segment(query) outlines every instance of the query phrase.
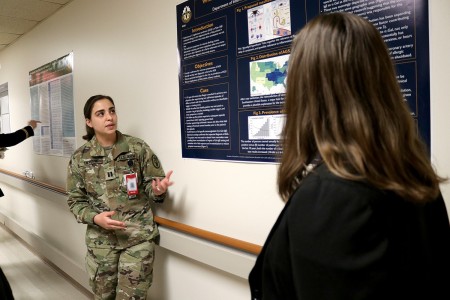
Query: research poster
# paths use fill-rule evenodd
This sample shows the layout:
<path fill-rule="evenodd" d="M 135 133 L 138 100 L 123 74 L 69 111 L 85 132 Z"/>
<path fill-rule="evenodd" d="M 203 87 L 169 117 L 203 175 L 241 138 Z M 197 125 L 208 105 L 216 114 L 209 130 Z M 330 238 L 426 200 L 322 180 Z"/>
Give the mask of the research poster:
<path fill-rule="evenodd" d="M 33 148 L 35 153 L 45 155 L 49 155 L 69 157 L 76 149 L 73 89 L 73 53 L 55 60 L 29 72 L 29 78 L 31 109 L 31 118 L 41 122 L 35 130 L 35 136 L 33 139 Z"/>
<path fill-rule="evenodd" d="M 275 0 L 271 1 L 229 0 L 190 0 L 177 5 L 177 30 L 179 61 L 179 93 L 183 158 L 187 158 L 264 163 L 275 163 L 282 152 L 280 138 L 285 119 L 283 108 L 286 88 L 286 78 L 293 35 L 310 20 L 321 13 L 340 11 L 350 12 L 364 17 L 376 26 L 385 40 L 397 69 L 397 75 L 404 99 L 408 103 L 419 132 L 426 143 L 430 145 L 430 105 L 428 19 L 428 1 L 422 0 Z"/>
<path fill-rule="evenodd" d="M 11 133 L 10 121 L 9 102 L 8 83 L 5 83 L 0 85 L 0 134 Z"/>

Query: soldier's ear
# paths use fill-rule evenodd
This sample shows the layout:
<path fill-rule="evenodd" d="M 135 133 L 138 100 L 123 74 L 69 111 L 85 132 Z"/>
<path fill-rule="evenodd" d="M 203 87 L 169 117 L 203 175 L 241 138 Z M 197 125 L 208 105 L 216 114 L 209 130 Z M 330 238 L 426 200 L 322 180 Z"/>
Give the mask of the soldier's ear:
<path fill-rule="evenodd" d="M 93 127 L 91 123 L 91 120 L 86 118 L 85 121 L 86 121 L 86 125 L 90 127 L 91 129 Z"/>

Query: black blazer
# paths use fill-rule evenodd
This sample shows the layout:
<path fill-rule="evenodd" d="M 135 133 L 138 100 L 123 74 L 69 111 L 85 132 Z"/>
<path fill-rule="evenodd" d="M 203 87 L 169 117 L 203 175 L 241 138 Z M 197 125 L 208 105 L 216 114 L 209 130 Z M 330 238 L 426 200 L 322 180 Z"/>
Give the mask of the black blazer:
<path fill-rule="evenodd" d="M 304 179 L 302 183 L 285 206 L 269 235 L 249 277 L 252 299 L 275 300 L 287 300 L 291 299 L 306 300 L 339 300 L 432 299 L 450 299 L 450 227 L 447 213 L 442 196 L 426 205 L 415 205 L 400 198 L 392 193 L 379 190 L 364 183 L 346 180 L 333 175 L 323 163 Z"/>
<path fill-rule="evenodd" d="M 34 135 L 34 132 L 32 127 L 31 126 L 27 126 L 23 128 L 12 133 L 4 134 L 0 134 L 0 148 L 8 147 L 13 146 L 23 141 L 29 137 Z M 4 196 L 4 195 L 1 189 L 0 190 L 0 197 Z"/>
<path fill-rule="evenodd" d="M 34 132 L 32 127 L 31 126 L 27 126 L 23 128 L 12 133 L 4 134 L 0 134 L 0 147 L 8 147 L 16 145 L 23 141 L 29 137 L 34 135 Z"/>

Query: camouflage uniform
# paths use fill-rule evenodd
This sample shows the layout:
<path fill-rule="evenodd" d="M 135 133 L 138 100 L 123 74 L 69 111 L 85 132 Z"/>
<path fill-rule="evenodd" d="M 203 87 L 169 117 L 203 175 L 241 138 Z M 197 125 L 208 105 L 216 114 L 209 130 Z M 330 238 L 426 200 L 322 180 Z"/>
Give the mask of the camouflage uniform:
<path fill-rule="evenodd" d="M 67 180 L 68 204 L 78 222 L 87 224 L 86 243 L 88 250 L 86 261 L 86 266 L 90 279 L 90 283 L 95 295 L 95 299 L 145 299 L 147 291 L 151 284 L 154 254 L 154 241 L 159 235 L 158 229 L 154 222 L 150 199 L 156 202 L 162 202 L 166 195 L 154 196 L 151 184 L 153 177 L 166 177 L 157 157 L 146 143 L 140 139 L 122 134 L 117 130 L 117 141 L 109 152 L 100 145 L 95 137 L 74 152 L 69 163 Z M 116 211 L 112 218 L 126 223 L 126 230 L 106 230 L 93 223 L 94 216 L 104 211 Z M 129 199 L 124 181 L 124 174 L 137 173 L 138 187 L 139 193 L 133 198 Z"/>

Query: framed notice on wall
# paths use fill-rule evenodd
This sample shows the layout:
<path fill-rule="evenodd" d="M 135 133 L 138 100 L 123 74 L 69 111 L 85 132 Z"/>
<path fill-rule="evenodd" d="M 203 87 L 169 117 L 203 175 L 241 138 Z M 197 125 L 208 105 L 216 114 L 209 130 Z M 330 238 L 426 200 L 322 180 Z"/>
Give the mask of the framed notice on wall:
<path fill-rule="evenodd" d="M 11 132 L 10 123 L 9 100 L 8 83 L 3 83 L 5 84 L 0 84 L 0 134 L 10 133 Z"/>
<path fill-rule="evenodd" d="M 29 72 L 29 78 L 31 109 L 31 114 L 32 118 L 41 122 L 35 130 L 35 136 L 33 139 L 33 146 L 35 154 L 50 155 L 69 157 L 76 149 L 74 114 L 73 83 L 73 53 L 66 55 Z"/>
<path fill-rule="evenodd" d="M 282 150 L 279 143 L 285 117 L 283 109 L 290 47 L 294 34 L 311 19 L 321 13 L 344 11 L 357 14 L 367 19 L 377 27 L 385 40 L 397 69 L 397 73 L 404 99 L 408 103 L 420 134 L 426 143 L 430 145 L 430 101 L 428 23 L 428 0 L 397 0 L 383 1 L 361 0 L 356 1 L 344 0 L 262 0 L 258 1 L 244 0 L 190 0 L 176 6 L 179 62 L 179 93 L 182 141 L 182 154 L 184 158 L 271 163 L 276 162 Z"/>

